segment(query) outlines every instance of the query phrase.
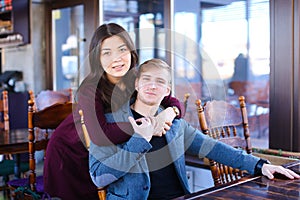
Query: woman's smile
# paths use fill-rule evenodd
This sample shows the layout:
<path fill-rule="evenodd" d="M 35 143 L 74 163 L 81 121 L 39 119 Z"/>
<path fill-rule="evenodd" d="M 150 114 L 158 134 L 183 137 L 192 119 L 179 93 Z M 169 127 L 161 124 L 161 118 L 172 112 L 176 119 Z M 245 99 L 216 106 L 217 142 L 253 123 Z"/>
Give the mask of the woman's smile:
<path fill-rule="evenodd" d="M 122 77 L 129 71 L 131 63 L 131 56 L 129 48 L 127 46 L 122 39 L 118 36 L 113 36 L 104 40 L 101 49 L 100 59 L 108 78 L 112 83 L 117 83 L 120 79 Z"/>

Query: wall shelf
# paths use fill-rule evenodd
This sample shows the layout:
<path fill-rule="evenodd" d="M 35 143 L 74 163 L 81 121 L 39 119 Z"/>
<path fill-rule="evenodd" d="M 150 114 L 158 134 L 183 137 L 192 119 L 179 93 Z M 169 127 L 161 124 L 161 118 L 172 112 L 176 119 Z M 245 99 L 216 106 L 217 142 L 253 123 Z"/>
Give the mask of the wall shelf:
<path fill-rule="evenodd" d="M 24 45 L 30 43 L 30 0 L 10 0 L 12 1 L 4 0 L 0 0 L 0 48 L 11 47 L 15 46 Z"/>

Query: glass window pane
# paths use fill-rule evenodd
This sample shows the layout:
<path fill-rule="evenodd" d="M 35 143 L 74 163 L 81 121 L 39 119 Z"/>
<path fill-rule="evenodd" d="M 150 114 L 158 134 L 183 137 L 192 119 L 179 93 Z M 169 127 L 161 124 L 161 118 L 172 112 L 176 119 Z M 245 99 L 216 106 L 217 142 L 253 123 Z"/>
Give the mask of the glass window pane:
<path fill-rule="evenodd" d="M 53 73 L 54 81 L 53 79 L 54 90 L 60 90 L 70 88 L 76 90 L 79 84 L 80 75 L 79 72 L 79 67 L 81 63 L 84 59 L 84 44 L 81 38 L 83 37 L 84 29 L 83 17 L 84 13 L 83 9 L 83 5 L 76 5 L 78 6 L 64 8 L 60 9 L 56 9 L 52 11 L 52 30 L 53 48 L 52 50 L 53 54 L 52 58 L 53 66 Z"/>
<path fill-rule="evenodd" d="M 177 97 L 182 99 L 188 90 L 191 94 L 185 117 L 191 124 L 198 125 L 198 123 L 194 105 L 195 99 L 199 98 L 204 102 L 210 100 L 219 99 L 228 101 L 238 106 L 238 96 L 244 95 L 248 106 L 249 122 L 253 146 L 263 148 L 268 148 L 269 91 L 269 77 L 270 67 L 269 63 L 270 43 L 269 0 L 259 0 L 237 1 L 227 4 L 220 2 L 220 5 L 193 1 L 187 1 L 183 4 L 180 0 L 175 0 L 174 24 L 176 33 L 175 42 L 175 91 Z"/>
<path fill-rule="evenodd" d="M 103 4 L 104 14 L 104 23 L 114 22 L 120 25 L 126 29 L 131 35 L 136 45 L 137 51 L 139 55 L 139 62 L 141 63 L 153 57 L 160 58 L 166 60 L 166 42 L 165 37 L 166 33 L 164 28 L 164 24 L 163 1 L 139 1 L 131 0 L 133 1 L 118 0 L 112 1 L 108 0 L 104 0 Z"/>

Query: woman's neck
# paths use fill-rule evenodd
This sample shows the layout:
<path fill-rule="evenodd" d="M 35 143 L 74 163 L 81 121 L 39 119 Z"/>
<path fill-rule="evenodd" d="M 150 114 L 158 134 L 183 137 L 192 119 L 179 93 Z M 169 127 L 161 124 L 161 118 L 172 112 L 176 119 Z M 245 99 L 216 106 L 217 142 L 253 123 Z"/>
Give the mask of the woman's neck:
<path fill-rule="evenodd" d="M 121 80 L 113 82 L 110 80 L 109 81 L 110 83 L 114 85 L 114 86 L 119 88 L 121 91 L 125 91 L 126 87 L 126 86 L 123 82 L 119 81 Z"/>
<path fill-rule="evenodd" d="M 113 84 L 117 84 L 121 79 L 120 77 L 114 77 L 110 75 L 106 74 L 107 79 Z"/>

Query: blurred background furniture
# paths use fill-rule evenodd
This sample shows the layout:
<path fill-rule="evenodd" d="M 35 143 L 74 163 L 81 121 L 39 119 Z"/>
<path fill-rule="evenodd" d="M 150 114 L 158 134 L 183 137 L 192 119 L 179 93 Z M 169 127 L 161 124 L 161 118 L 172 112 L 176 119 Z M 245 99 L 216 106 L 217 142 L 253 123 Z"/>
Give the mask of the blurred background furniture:
<path fill-rule="evenodd" d="M 247 101 L 247 107 L 250 127 L 253 137 L 255 133 L 256 138 L 260 138 L 264 136 L 268 136 L 269 118 L 269 84 L 271 83 L 267 80 L 256 81 L 234 81 L 230 82 L 228 86 L 230 91 L 230 95 L 228 97 L 228 101 L 232 103 L 237 103 L 236 99 L 240 96 L 244 96 Z"/>
<path fill-rule="evenodd" d="M 188 100 L 190 96 L 190 93 L 185 93 L 184 96 L 183 102 L 181 102 L 181 104 L 182 115 L 181 115 L 183 119 L 187 111 L 188 104 Z"/>
<path fill-rule="evenodd" d="M 20 105 L 24 99 L 19 97 L 20 102 L 17 107 L 12 104 L 16 103 L 15 99 L 10 95 L 9 99 L 8 91 L 4 90 L 2 92 L 2 97 L 0 101 L 0 108 L 1 116 L 0 125 L 1 133 L 3 136 L 3 141 L 0 141 L 0 143 L 4 144 L 8 144 L 10 139 L 13 135 L 11 131 L 15 131 L 19 128 L 27 128 L 17 122 L 22 121 L 25 119 L 15 120 L 16 115 L 15 114 L 18 110 L 20 118 L 22 117 L 22 109 L 20 109 Z M 3 181 L 4 185 L 0 188 L 4 191 L 5 195 L 9 193 L 8 187 L 7 186 L 7 182 L 9 181 L 11 174 L 18 178 L 19 178 L 21 173 L 23 174 L 29 170 L 28 157 L 28 153 L 20 154 L 12 154 L 8 153 L 8 154 L 1 155 L 0 166 L 0 176 L 2 176 Z"/>
<path fill-rule="evenodd" d="M 5 90 L 3 90 L 2 93 L 2 98 L 0 100 L 0 111 L 2 115 L 1 118 L 0 124 L 0 128 L 4 130 L 5 131 L 9 131 L 9 122 L 8 105 L 8 92 Z"/>
<path fill-rule="evenodd" d="M 90 146 L 90 138 L 85 124 L 83 111 L 80 108 L 79 113 L 80 117 L 81 115 L 81 125 L 84 136 L 84 138 L 85 146 L 86 146 L 88 150 Z M 98 194 L 99 200 L 105 200 L 106 198 L 106 188 L 100 188 L 99 186 L 98 190 Z"/>
<path fill-rule="evenodd" d="M 197 100 L 196 103 L 198 114 L 199 121 L 201 129 L 203 133 L 208 135 L 211 137 L 234 147 L 244 149 L 247 153 L 251 153 L 252 151 L 249 128 L 248 127 L 248 123 L 247 112 L 245 103 L 245 99 L 242 95 L 240 98 L 239 96 L 240 109 L 224 101 L 217 101 L 215 100 L 206 102 L 204 106 L 201 105 L 201 100 Z M 216 162 L 212 160 L 209 160 L 211 172 L 213 177 L 215 186 L 231 182 L 239 179 L 245 176 L 245 172 Z M 238 131 L 243 132 L 239 134 Z"/>
<path fill-rule="evenodd" d="M 39 93 L 38 94 L 35 98 L 35 107 L 39 110 L 41 110 L 52 105 L 56 103 L 60 103 L 73 102 L 73 99 L 72 90 L 70 87 L 69 89 L 58 91 L 48 90 L 44 90 Z"/>
<path fill-rule="evenodd" d="M 9 92 L 15 92 L 19 91 L 19 88 L 16 89 L 16 83 L 20 81 L 22 81 L 23 77 L 23 73 L 20 71 L 12 70 L 8 70 L 10 71 L 6 71 L 0 74 L 0 85 L 2 90 L 5 90 Z M 21 90 L 23 91 L 26 89 L 24 88 Z"/>
<path fill-rule="evenodd" d="M 72 90 L 73 89 L 69 88 L 67 89 L 58 91 L 50 90 L 44 90 L 40 91 L 36 96 L 32 92 L 31 99 L 34 101 L 33 110 L 38 111 L 38 110 L 42 110 L 57 103 L 63 103 L 72 102 L 73 94 L 72 95 Z M 44 157 L 45 151 L 43 150 L 39 151 L 36 151 L 35 155 L 36 157 L 36 162 L 38 163 L 44 160 Z M 41 137 L 43 137 L 45 130 L 42 130 L 37 127 L 35 131 L 37 136 L 38 134 L 40 138 Z M 53 130 L 47 130 L 47 135 L 51 134 Z"/>
<path fill-rule="evenodd" d="M 65 103 L 57 103 L 47 107 L 42 110 L 34 110 L 34 102 L 32 99 L 28 101 L 28 131 L 29 137 L 28 135 L 29 142 L 28 140 L 29 154 L 29 166 L 30 170 L 28 178 L 17 179 L 7 182 L 10 187 L 13 195 L 16 200 L 18 196 L 17 188 L 21 188 L 28 187 L 33 193 L 34 191 L 37 195 L 44 193 L 43 186 L 43 176 L 36 177 L 35 166 L 36 161 L 35 158 L 35 150 L 41 150 L 46 149 L 48 141 L 48 130 L 52 130 L 56 128 L 72 111 L 73 104 L 69 102 Z M 36 138 L 35 128 L 37 127 L 45 130 L 43 138 Z M 28 196 L 25 198 L 32 198 L 30 194 L 24 194 L 22 195 Z"/>

